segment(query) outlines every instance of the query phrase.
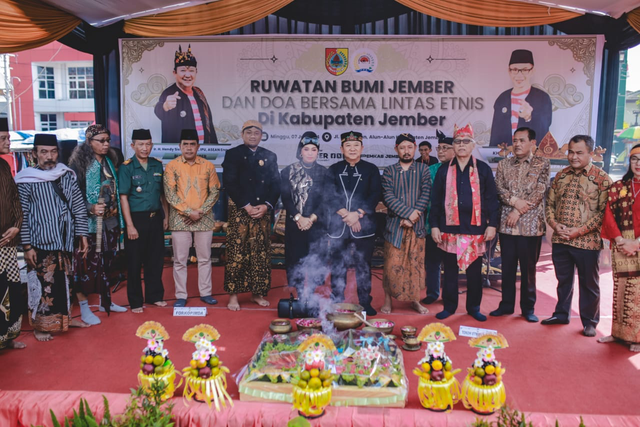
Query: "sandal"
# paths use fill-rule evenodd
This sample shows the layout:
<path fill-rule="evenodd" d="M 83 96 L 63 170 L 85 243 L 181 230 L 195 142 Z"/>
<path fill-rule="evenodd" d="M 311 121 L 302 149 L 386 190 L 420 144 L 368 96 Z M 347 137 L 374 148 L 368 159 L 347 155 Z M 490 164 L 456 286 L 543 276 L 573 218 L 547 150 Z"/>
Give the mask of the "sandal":
<path fill-rule="evenodd" d="M 134 313 L 138 314 L 143 313 L 143 307 L 137 307 L 139 308 L 134 308 L 130 311 L 132 311 L 132 313 Z"/>

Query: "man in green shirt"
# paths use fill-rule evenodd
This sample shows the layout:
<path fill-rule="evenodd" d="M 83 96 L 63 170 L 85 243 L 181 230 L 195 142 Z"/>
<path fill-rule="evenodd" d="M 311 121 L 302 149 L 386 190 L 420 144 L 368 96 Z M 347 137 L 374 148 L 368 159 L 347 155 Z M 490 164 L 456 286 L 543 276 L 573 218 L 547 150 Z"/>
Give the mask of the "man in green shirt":
<path fill-rule="evenodd" d="M 144 265 L 144 270 L 146 302 L 161 307 L 166 306 L 162 278 L 164 247 L 164 232 L 168 227 L 168 208 L 163 192 L 163 166 L 159 160 L 149 157 L 153 146 L 151 134 L 147 129 L 137 129 L 133 131 L 131 146 L 135 153 L 133 157 L 125 161 L 119 169 L 119 189 L 123 216 L 126 225 L 125 244 L 128 270 L 127 293 L 132 312 L 143 313 L 143 300 L 141 280 L 141 270 Z"/>

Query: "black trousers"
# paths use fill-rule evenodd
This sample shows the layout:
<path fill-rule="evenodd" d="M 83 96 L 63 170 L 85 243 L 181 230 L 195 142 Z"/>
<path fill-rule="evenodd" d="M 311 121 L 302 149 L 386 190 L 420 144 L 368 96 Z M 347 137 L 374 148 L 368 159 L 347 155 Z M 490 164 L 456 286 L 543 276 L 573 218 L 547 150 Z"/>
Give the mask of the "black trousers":
<path fill-rule="evenodd" d="M 499 306 L 503 311 L 514 312 L 516 295 L 516 288 L 517 268 L 519 263 L 521 272 L 520 287 L 520 306 L 522 315 L 533 314 L 536 300 L 536 265 L 539 259 L 541 248 L 542 236 L 515 236 L 507 234 L 499 233 L 501 247 L 502 269 L 502 300 Z"/>
<path fill-rule="evenodd" d="M 426 296 L 437 300 L 440 295 L 440 288 L 441 268 L 443 252 L 433 240 L 431 233 L 426 236 L 425 264 L 426 276 Z"/>
<path fill-rule="evenodd" d="M 583 326 L 591 325 L 596 326 L 599 321 L 599 306 L 600 300 L 599 277 L 599 250 L 589 250 L 576 248 L 568 245 L 553 243 L 552 248 L 552 258 L 558 285 L 557 289 L 558 301 L 553 316 L 569 321 L 573 294 L 574 274 L 576 268 L 578 273 L 579 295 L 579 305 L 580 315 Z"/>
<path fill-rule="evenodd" d="M 322 285 L 325 281 L 328 274 L 328 265 L 326 257 L 328 252 L 328 243 L 326 237 L 326 233 L 311 233 L 311 231 L 300 231 L 295 223 L 292 220 L 290 225 L 287 221 L 285 235 L 285 255 L 286 273 L 288 285 L 296 288 L 298 297 L 301 298 L 305 290 L 305 281 L 308 286 L 307 294 L 312 295 L 316 287 Z"/>
<path fill-rule="evenodd" d="M 164 300 L 164 290 L 162 280 L 164 249 L 164 236 L 162 212 L 160 211 L 151 216 L 151 212 L 131 212 L 133 224 L 140 236 L 134 240 L 128 240 L 128 235 L 125 231 L 125 244 L 128 274 L 127 279 L 127 294 L 131 308 L 138 308 L 143 306 L 143 299 L 141 277 L 141 271 L 144 266 L 145 296 L 144 301 L 150 304 Z"/>
<path fill-rule="evenodd" d="M 443 251 L 442 252 L 444 267 L 444 283 L 442 287 L 442 297 L 445 310 L 454 314 L 458 306 L 458 277 L 459 269 L 456 255 Z M 482 298 L 482 257 L 479 257 L 466 269 L 467 288 L 466 311 L 471 314 L 479 312 Z"/>
<path fill-rule="evenodd" d="M 347 269 L 351 267 L 355 268 L 358 298 L 360 304 L 365 306 L 370 304 L 372 299 L 371 295 L 371 261 L 374 249 L 375 237 L 371 237 L 356 239 L 352 238 L 330 239 L 331 279 L 332 294 L 335 301 L 343 301 L 346 284 Z M 353 258 L 351 255 L 353 249 Z"/>

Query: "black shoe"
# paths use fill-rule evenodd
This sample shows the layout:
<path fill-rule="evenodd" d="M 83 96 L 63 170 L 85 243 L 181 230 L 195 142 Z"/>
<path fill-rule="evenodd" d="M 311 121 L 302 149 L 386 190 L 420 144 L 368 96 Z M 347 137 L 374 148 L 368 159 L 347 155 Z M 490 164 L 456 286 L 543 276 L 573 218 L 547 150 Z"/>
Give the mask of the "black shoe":
<path fill-rule="evenodd" d="M 446 318 L 450 317 L 453 313 L 448 312 L 447 310 L 444 310 L 439 313 L 437 313 L 435 317 L 440 320 L 446 319 Z"/>
<path fill-rule="evenodd" d="M 592 337 L 596 336 L 596 330 L 594 326 L 592 325 L 588 325 L 584 327 L 583 331 L 583 335 L 587 337 Z"/>
<path fill-rule="evenodd" d="M 428 296 L 420 301 L 422 302 L 422 303 L 427 305 L 430 304 L 434 303 L 439 298 L 435 297 Z"/>
<path fill-rule="evenodd" d="M 541 324 L 544 325 L 566 324 L 569 324 L 569 320 L 564 320 L 556 316 L 553 316 L 547 319 L 543 320 L 542 320 Z"/>
<path fill-rule="evenodd" d="M 200 299 L 201 301 L 206 303 L 207 304 L 214 305 L 218 303 L 218 301 L 214 298 L 211 296 L 207 296 L 205 297 L 200 297 Z"/>
<path fill-rule="evenodd" d="M 478 311 L 478 312 L 471 313 L 467 313 L 476 320 L 482 322 L 486 321 L 487 319 L 487 317 Z"/>
<path fill-rule="evenodd" d="M 523 316 L 528 322 L 535 323 L 539 321 L 538 317 L 533 314 L 523 314 Z"/>
<path fill-rule="evenodd" d="M 490 316 L 497 317 L 505 315 L 510 315 L 514 313 L 514 311 L 508 311 L 500 307 L 499 308 L 491 312 L 490 311 Z"/>
<path fill-rule="evenodd" d="M 368 317 L 377 315 L 377 311 L 369 304 L 363 306 L 366 312 L 367 316 Z"/>

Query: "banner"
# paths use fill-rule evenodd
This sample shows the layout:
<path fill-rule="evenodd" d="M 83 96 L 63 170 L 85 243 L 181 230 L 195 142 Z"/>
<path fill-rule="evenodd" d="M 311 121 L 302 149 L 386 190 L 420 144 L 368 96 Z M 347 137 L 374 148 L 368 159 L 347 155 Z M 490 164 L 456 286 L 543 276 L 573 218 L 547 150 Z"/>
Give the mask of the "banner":
<path fill-rule="evenodd" d="M 319 162 L 326 166 L 340 160 L 340 134 L 352 129 L 364 134 L 364 159 L 382 167 L 397 162 L 394 146 L 395 137 L 401 133 L 412 133 L 418 142 L 426 140 L 437 146 L 436 129 L 452 136 L 454 126 L 472 125 L 478 142 L 475 154 L 493 164 L 509 151 L 513 129 L 524 125 L 534 129 L 545 155 L 562 163 L 569 139 L 576 134 L 595 135 L 604 36 L 476 37 L 384 36 L 240 36 L 178 39 L 121 39 L 122 132 L 126 157 L 133 154 L 129 146 L 132 129 L 150 128 L 155 143 L 153 155 L 167 161 L 179 155 L 178 141 L 181 128 L 198 128 L 202 145 L 199 153 L 217 165 L 221 165 L 226 149 L 241 143 L 241 124 L 248 119 L 260 120 L 264 129 L 262 146 L 276 152 L 280 167 L 293 163 L 299 138 L 307 130 L 315 131 L 321 138 Z M 176 62 L 193 66 L 174 69 Z"/>

